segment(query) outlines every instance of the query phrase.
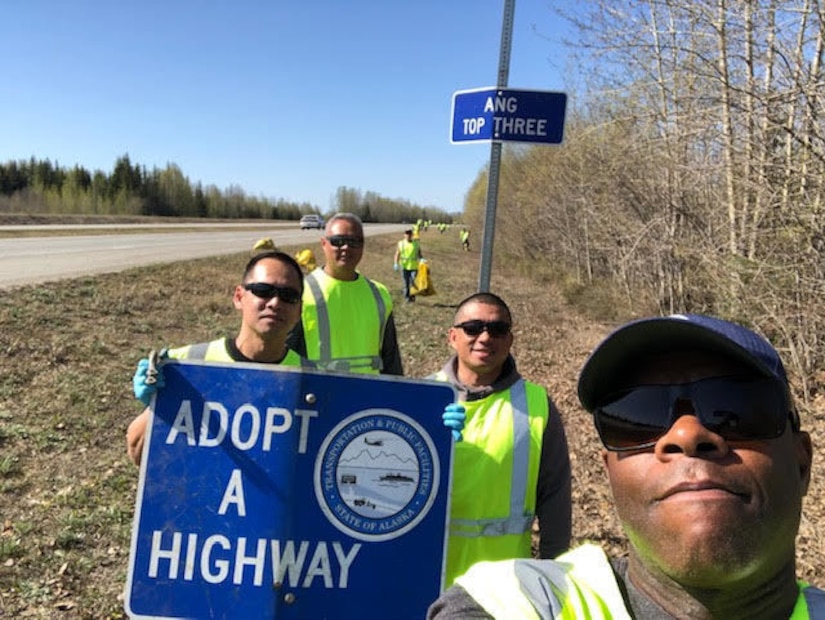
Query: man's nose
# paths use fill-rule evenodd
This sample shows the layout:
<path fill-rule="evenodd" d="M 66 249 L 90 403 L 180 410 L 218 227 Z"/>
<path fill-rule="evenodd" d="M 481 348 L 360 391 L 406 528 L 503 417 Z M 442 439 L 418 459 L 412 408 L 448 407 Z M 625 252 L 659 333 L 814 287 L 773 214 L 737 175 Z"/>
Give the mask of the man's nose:
<path fill-rule="evenodd" d="M 681 453 L 690 456 L 709 456 L 718 454 L 722 456 L 728 453 L 730 447 L 722 436 L 704 426 L 695 412 L 692 404 L 689 400 L 679 399 L 674 406 L 674 416 L 675 420 L 668 430 L 657 442 L 655 450 L 666 454 Z"/>

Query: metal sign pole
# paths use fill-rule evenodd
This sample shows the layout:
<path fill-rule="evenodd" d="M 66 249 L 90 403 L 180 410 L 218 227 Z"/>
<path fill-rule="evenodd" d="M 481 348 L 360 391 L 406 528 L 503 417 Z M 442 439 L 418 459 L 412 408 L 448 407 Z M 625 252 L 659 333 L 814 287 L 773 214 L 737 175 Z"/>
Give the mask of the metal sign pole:
<path fill-rule="evenodd" d="M 485 219 L 483 233 L 481 263 L 478 288 L 480 292 L 489 292 L 492 262 L 492 258 L 499 179 L 499 174 L 502 145 L 500 141 L 493 140 L 491 146 L 491 152 L 489 169 Z M 515 0 L 505 0 L 501 37 L 497 86 L 501 89 L 507 88 L 512 40 Z"/>

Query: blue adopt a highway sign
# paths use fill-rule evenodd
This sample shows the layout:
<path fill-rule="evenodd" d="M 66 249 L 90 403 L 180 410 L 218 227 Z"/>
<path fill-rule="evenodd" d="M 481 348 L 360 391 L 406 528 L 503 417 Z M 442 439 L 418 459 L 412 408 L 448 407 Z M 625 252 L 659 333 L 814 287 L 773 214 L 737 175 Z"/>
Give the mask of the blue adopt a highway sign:
<path fill-rule="evenodd" d="M 253 619 L 421 619 L 443 588 L 452 451 L 451 433 L 440 422 L 444 406 L 455 401 L 455 389 L 443 382 L 329 373 L 265 365 L 168 361 L 163 363 L 165 386 L 156 396 L 141 465 L 124 606 L 131 619 L 190 618 Z"/>
<path fill-rule="evenodd" d="M 451 143 L 460 143 L 486 141 L 535 143 L 542 144 L 558 144 L 562 143 L 567 94 L 550 91 L 485 88 L 454 92 L 452 103 Z"/>

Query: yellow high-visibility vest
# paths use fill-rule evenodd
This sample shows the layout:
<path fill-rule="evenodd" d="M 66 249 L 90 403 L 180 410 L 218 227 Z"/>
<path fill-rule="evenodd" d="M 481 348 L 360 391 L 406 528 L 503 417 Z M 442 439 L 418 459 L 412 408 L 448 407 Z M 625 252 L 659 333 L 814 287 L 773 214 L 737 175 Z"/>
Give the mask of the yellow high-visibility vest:
<path fill-rule="evenodd" d="M 417 269 L 419 260 L 419 242 L 414 240 L 408 242 L 405 238 L 398 242 L 399 262 L 403 269 L 413 271 Z"/>
<path fill-rule="evenodd" d="M 583 618 L 594 620 L 630 620 L 631 617 L 609 560 L 601 548 L 592 544 L 586 544 L 559 556 L 554 560 L 512 560 L 478 563 L 456 581 L 488 613 L 496 619 L 542 620 L 551 617 L 555 620 L 577 620 Z M 820 620 L 825 618 L 825 591 L 812 587 L 806 582 L 798 581 L 799 595 L 789 620 Z"/>
<path fill-rule="evenodd" d="M 194 344 L 168 350 L 168 357 L 172 359 L 180 359 L 197 360 L 221 362 L 227 362 L 231 363 L 236 361 L 229 354 L 226 344 L 226 338 L 221 338 L 213 341 Z M 290 367 L 298 367 L 307 366 L 306 361 L 297 353 L 290 349 L 279 365 Z"/>
<path fill-rule="evenodd" d="M 482 399 L 462 403 L 466 411 L 463 440 L 454 447 L 452 488 L 445 586 L 449 585 L 477 561 L 531 556 L 532 525 L 535 514 L 536 490 L 543 438 L 549 414 L 548 397 L 543 387 L 520 378 L 509 389 L 494 393 Z M 446 380 L 446 374 L 439 372 L 433 376 L 438 380 Z"/>
<path fill-rule="evenodd" d="M 307 358 L 316 362 L 321 369 L 348 372 L 378 374 L 382 368 L 381 350 L 387 323 L 393 306 L 390 294 L 384 285 L 373 281 L 360 274 L 356 280 L 348 281 L 338 280 L 327 275 L 321 267 L 306 276 L 303 297 L 302 320 Z"/>

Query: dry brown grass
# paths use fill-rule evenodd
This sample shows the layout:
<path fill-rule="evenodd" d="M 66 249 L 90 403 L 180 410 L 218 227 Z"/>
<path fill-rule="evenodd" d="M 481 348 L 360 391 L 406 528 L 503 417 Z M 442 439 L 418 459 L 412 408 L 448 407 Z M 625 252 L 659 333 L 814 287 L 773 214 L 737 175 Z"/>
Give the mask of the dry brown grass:
<path fill-rule="evenodd" d="M 0 296 L 0 618 L 123 619 L 122 604 L 138 472 L 125 456 L 124 433 L 128 423 L 141 407 L 131 394 L 131 377 L 136 361 L 152 348 L 205 340 L 236 331 L 238 318 L 228 298 L 247 256 L 242 254 L 15 289 Z M 516 321 L 514 351 L 523 375 L 546 386 L 559 404 L 567 427 L 574 473 L 574 529 L 577 540 L 594 539 L 618 550 L 624 549 L 601 468 L 596 437 L 588 416 L 579 409 L 574 390 L 576 374 L 587 353 L 610 327 L 593 322 L 566 304 L 555 284 L 510 273 L 495 261 L 491 289 L 509 301 Z M 370 238 L 361 270 L 390 286 L 397 304 L 396 317 L 407 375 L 424 376 L 440 368 L 449 353 L 444 338 L 458 300 L 477 289 L 479 253 L 461 253 L 456 233 L 425 232 L 421 246 L 431 265 L 437 295 L 402 304 L 400 278 L 391 268 L 395 237 Z M 817 479 L 807 500 L 800 544 L 800 570 L 808 579 L 825 573 L 825 544 L 817 524 L 823 521 L 823 490 Z M 825 421 L 809 417 L 817 442 Z M 823 469 L 818 457 L 815 472 Z"/>

